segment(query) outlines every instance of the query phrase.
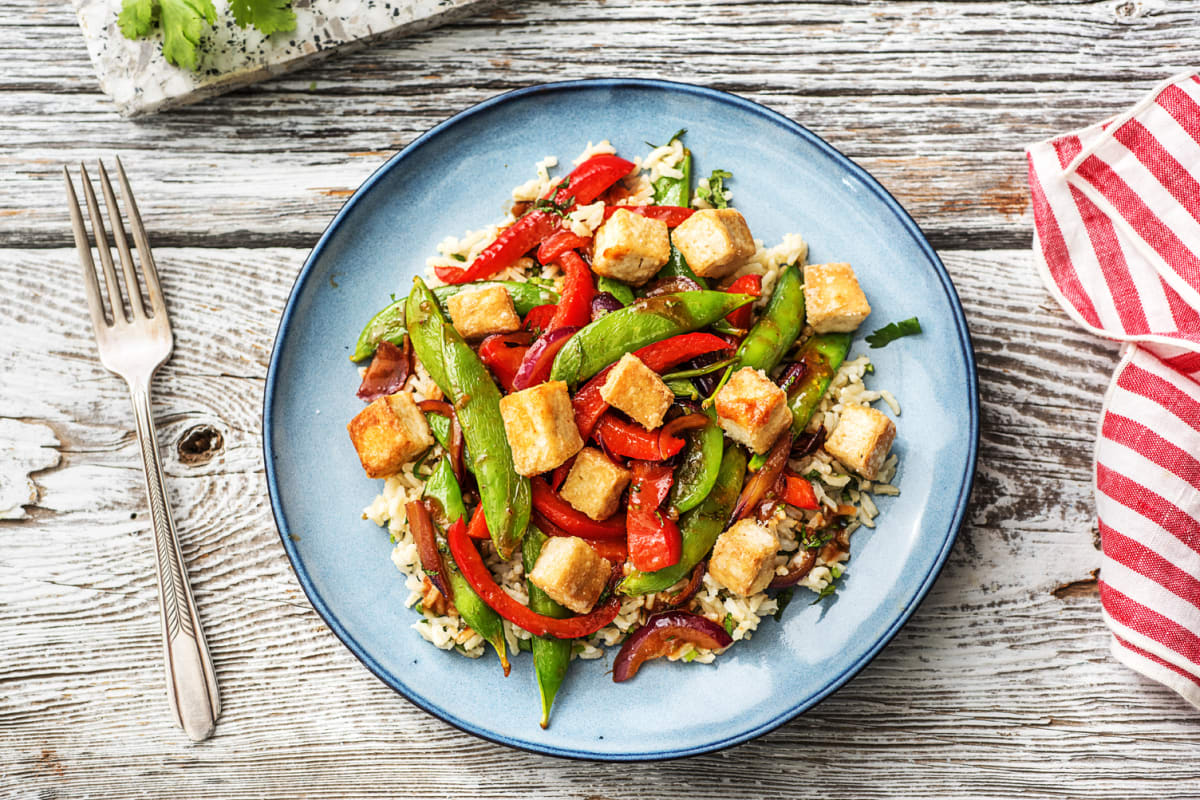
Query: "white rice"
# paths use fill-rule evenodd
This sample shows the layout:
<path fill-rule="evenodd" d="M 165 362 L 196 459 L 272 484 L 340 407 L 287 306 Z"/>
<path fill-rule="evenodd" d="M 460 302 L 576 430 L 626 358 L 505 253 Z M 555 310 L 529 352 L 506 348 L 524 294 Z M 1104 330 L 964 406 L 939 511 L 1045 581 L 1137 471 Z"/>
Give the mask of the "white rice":
<path fill-rule="evenodd" d="M 781 541 L 776 560 L 776 574 L 785 575 L 793 558 L 801 549 L 799 532 L 822 527 L 828 514 L 836 512 L 844 496 L 856 509 L 856 516 L 845 529 L 848 535 L 861 526 L 871 528 L 879 511 L 872 496 L 895 496 L 900 490 L 892 484 L 898 464 L 897 454 L 890 454 L 874 482 L 855 476 L 822 449 L 811 455 L 788 463 L 792 472 L 809 476 L 821 508 L 815 512 L 781 505 L 766 523 Z M 409 591 L 405 606 L 415 607 L 424 595 L 423 573 L 406 518 L 405 504 L 421 497 L 425 476 L 409 464 L 399 473 L 386 479 L 379 495 L 363 510 L 363 517 L 389 530 L 395 545 L 391 556 Z M 751 638 L 763 618 L 777 613 L 779 603 L 765 592 L 748 597 L 733 595 L 708 574 L 687 608 L 727 628 L 734 642 Z M 897 417 L 901 407 L 888 390 L 868 390 L 863 382 L 872 362 L 865 355 L 843 362 L 808 427 L 814 431 L 821 426 L 832 432 L 845 406 L 883 401 Z M 687 584 L 684 580 L 660 594 L 626 598 L 614 622 L 574 646 L 572 658 L 591 659 L 603 657 L 605 648 L 618 644 Z M 784 266 L 805 264 L 809 248 L 800 234 L 790 233 L 771 248 L 756 239 L 756 253 L 723 286 L 748 273 L 763 276 L 761 305 L 766 303 Z M 441 616 L 426 608 L 412 628 L 437 647 L 477 658 L 485 653 L 485 643 L 453 610 Z M 678 141 L 652 150 L 622 182 L 628 195 L 619 202 L 629 205 L 644 205 L 652 201 L 652 181 L 662 176 L 679 177 L 683 148 Z M 474 260 L 515 219 L 510 212 L 501 222 L 438 243 L 438 255 L 426 260 L 429 285 L 440 285 L 433 268 L 439 266 L 462 267 Z M 825 546 L 798 586 L 820 592 L 845 573 L 849 552 Z M 528 598 L 520 556 L 504 563 L 487 543 L 483 549 L 486 562 L 503 590 L 523 604 Z M 559 162 L 551 155 L 536 164 L 536 176 L 512 190 L 513 200 L 526 203 L 546 195 L 561 179 L 550 175 Z M 567 217 L 573 233 L 589 238 L 603 221 L 603 201 L 578 208 Z M 405 387 L 417 399 L 441 399 L 442 393 L 419 362 Z M 710 663 L 718 653 L 683 644 L 668 655 L 669 659 Z M 531 638 L 529 632 L 503 622 L 510 658 L 518 653 L 520 640 Z M 527 258 L 495 277 L 510 280 L 525 280 L 535 262 Z M 577 165 L 594 155 L 616 153 L 607 139 L 588 146 L 573 163 Z M 555 264 L 542 267 L 541 277 L 559 280 L 562 273 Z M 445 452 L 437 445 L 425 460 L 424 472 Z M 692 199 L 696 207 L 712 207 L 698 198 Z"/>

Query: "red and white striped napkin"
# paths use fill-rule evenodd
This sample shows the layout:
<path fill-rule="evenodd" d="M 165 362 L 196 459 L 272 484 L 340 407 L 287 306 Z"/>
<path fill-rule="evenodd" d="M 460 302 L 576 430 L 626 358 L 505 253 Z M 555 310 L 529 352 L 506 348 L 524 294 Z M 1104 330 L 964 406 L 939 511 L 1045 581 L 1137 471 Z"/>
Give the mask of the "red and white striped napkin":
<path fill-rule="evenodd" d="M 1029 178 L 1035 221 L 1034 256 L 1048 289 L 1073 319 L 1098 335 L 1127 342 L 1104 400 L 1095 452 L 1096 501 L 1104 555 L 1099 585 L 1104 617 L 1113 634 L 1112 651 L 1118 661 L 1169 687 L 1200 708 L 1200 78 L 1193 71 L 1164 81 L 1128 112 L 1086 129 L 1033 145 L 1028 150 Z"/>

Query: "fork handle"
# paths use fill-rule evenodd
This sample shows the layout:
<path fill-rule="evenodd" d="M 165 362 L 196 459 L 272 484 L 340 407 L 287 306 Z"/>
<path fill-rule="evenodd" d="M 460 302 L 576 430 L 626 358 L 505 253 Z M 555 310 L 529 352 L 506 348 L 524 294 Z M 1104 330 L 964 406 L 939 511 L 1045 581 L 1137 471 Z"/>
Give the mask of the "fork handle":
<path fill-rule="evenodd" d="M 193 599 L 174 524 L 164 489 L 164 478 L 151 411 L 149 382 L 129 381 L 138 437 L 143 460 L 145 480 L 154 531 L 157 573 L 168 696 L 176 721 L 193 741 L 203 741 L 211 735 L 220 712 L 219 694 L 211 659 Z"/>

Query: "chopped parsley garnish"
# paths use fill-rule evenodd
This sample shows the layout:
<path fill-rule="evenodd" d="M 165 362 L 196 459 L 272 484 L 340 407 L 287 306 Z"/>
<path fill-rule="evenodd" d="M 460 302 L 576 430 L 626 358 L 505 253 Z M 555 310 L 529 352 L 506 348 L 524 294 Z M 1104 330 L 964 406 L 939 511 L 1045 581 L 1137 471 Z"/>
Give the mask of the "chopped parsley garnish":
<path fill-rule="evenodd" d="M 729 203 L 724 185 L 724 180 L 732 178 L 732 173 L 726 170 L 714 169 L 710 177 L 701 181 L 696 193 L 700 198 L 716 208 L 721 209 L 728 208 Z"/>
<path fill-rule="evenodd" d="M 735 621 L 731 613 L 727 613 L 723 621 L 723 627 L 729 635 L 732 635 L 736 625 Z"/>
<path fill-rule="evenodd" d="M 913 317 L 899 322 L 892 322 L 868 335 L 866 339 L 871 348 L 881 348 L 895 340 L 907 336 L 920 334 L 922 329 L 917 317 Z"/>
<path fill-rule="evenodd" d="M 794 589 L 789 587 L 778 592 L 776 596 L 777 608 L 773 616 L 776 621 L 780 621 L 784 611 L 793 599 Z"/>
<path fill-rule="evenodd" d="M 535 204 L 535 209 L 548 213 L 555 214 L 565 219 L 570 209 L 574 204 L 575 199 L 573 195 L 564 201 L 561 205 L 550 198 L 541 198 Z"/>
<path fill-rule="evenodd" d="M 674 141 L 678 139 L 682 139 L 683 135 L 687 132 L 687 128 L 681 128 L 667 140 L 666 144 L 669 145 Z M 653 149 L 656 149 L 660 146 L 647 141 L 644 143 Z"/>
<path fill-rule="evenodd" d="M 830 541 L 833 537 L 833 533 L 827 531 L 823 533 L 819 532 L 805 533 L 799 545 L 805 549 L 815 549 L 822 546 Z"/>
<path fill-rule="evenodd" d="M 450 256 L 455 260 L 460 262 L 464 262 L 467 260 L 465 255 L 458 253 L 454 253 Z"/>
<path fill-rule="evenodd" d="M 810 605 L 815 605 L 823 599 L 835 594 L 838 588 L 838 580 L 843 576 L 843 570 L 839 564 L 833 564 L 829 566 L 831 578 L 828 584 L 821 589 L 814 600 Z"/>

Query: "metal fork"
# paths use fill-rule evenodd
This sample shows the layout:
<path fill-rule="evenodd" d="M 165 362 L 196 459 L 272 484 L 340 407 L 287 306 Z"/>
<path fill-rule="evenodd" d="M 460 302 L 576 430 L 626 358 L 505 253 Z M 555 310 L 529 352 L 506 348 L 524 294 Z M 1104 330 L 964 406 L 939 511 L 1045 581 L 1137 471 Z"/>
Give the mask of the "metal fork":
<path fill-rule="evenodd" d="M 102 162 L 99 166 L 99 178 L 124 278 L 124 299 L 99 206 L 85 167 L 80 165 L 84 194 L 103 271 L 108 300 L 107 308 L 98 282 L 90 244 L 69 171 L 63 167 L 76 246 L 82 263 L 87 300 L 103 366 L 124 379 L 130 389 L 156 545 L 156 561 L 168 697 L 177 722 L 195 742 L 210 737 L 221 710 L 218 689 L 208 649 L 195 607 L 166 494 L 151 410 L 150 387 L 155 371 L 172 353 L 173 339 L 157 271 L 134 198 L 119 158 L 116 166 L 123 200 L 142 271 L 141 275 L 149 300 L 149 309 L 144 305 L 136 267 L 126 236 L 117 202 Z"/>

